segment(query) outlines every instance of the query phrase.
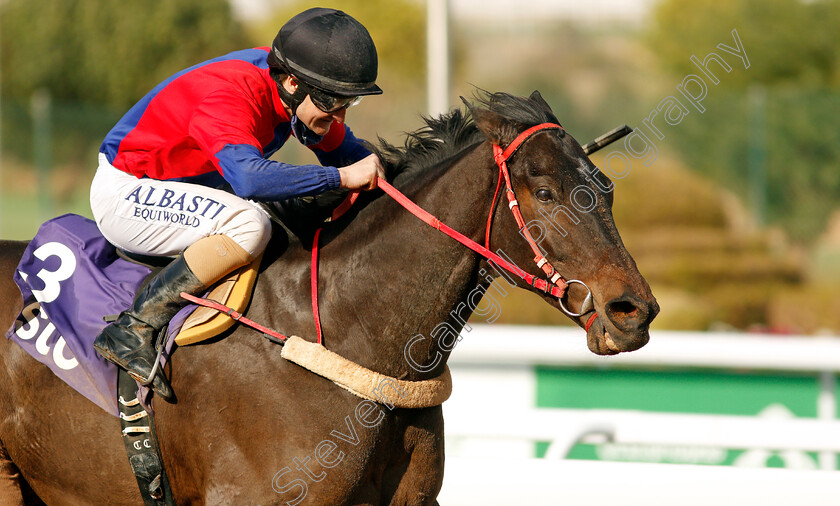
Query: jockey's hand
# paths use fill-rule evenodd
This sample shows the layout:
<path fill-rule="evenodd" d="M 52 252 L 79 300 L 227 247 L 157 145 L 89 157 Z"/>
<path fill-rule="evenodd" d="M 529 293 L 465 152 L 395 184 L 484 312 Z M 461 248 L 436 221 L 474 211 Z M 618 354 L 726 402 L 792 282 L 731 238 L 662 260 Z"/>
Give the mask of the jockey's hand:
<path fill-rule="evenodd" d="M 355 163 L 348 166 L 339 168 L 341 183 L 341 187 L 353 190 L 371 190 L 377 188 L 377 177 L 384 177 L 384 169 L 379 159 L 374 153 Z"/>

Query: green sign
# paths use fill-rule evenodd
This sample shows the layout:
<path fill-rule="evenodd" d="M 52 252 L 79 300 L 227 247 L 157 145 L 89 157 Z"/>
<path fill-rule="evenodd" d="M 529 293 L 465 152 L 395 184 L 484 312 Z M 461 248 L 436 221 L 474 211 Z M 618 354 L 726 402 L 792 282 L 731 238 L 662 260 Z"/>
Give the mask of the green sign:
<path fill-rule="evenodd" d="M 764 374 L 698 371 L 641 371 L 555 368 L 539 367 L 537 371 L 536 404 L 537 408 L 617 409 L 640 410 L 653 412 L 781 417 L 816 417 L 819 380 L 816 374 Z M 568 458 L 575 459 L 647 462 L 780 467 L 814 469 L 818 467 L 816 454 L 796 451 L 738 450 L 722 448 L 634 445 L 605 443 L 596 445 L 578 444 L 569 453 Z M 537 445 L 537 457 L 544 457 L 548 445 L 547 441 Z"/>

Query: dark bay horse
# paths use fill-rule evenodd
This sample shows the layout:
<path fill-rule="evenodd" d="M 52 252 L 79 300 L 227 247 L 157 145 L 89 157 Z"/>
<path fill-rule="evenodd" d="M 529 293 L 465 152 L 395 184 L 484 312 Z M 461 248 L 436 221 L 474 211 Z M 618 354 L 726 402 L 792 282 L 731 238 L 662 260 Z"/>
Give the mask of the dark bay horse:
<path fill-rule="evenodd" d="M 442 408 L 404 409 L 368 404 L 327 380 L 281 358 L 280 348 L 249 328 L 236 326 L 212 342 L 184 347 L 173 355 L 168 372 L 178 399 L 176 403 L 155 402 L 158 436 L 176 501 L 183 504 L 436 504 L 444 469 Z M 325 228 L 321 236 L 320 309 L 326 347 L 367 368 L 402 380 L 422 380 L 440 375 L 453 344 L 440 338 L 441 324 L 459 332 L 476 306 L 468 300 L 478 287 L 485 291 L 497 273 L 486 260 L 418 220 L 381 192 L 365 192 L 351 212 Z M 529 137 L 509 164 L 513 185 L 523 213 L 549 258 L 565 278 L 582 280 L 591 288 L 598 317 L 587 331 L 588 348 L 599 355 L 635 350 L 649 341 L 649 326 L 659 309 L 647 283 L 624 247 L 612 219 L 610 182 L 590 161 L 576 140 L 561 130 L 546 130 Z M 121 439 L 118 420 L 78 394 L 10 340 L 0 339 L 0 504 L 141 504 Z M 505 203 L 490 207 L 499 172 L 492 156 L 492 142 L 505 146 L 530 125 L 558 121 L 537 92 L 527 99 L 498 93 L 479 96 L 467 115 L 458 110 L 427 122 L 427 127 L 408 136 L 405 148 L 379 147 L 393 185 L 444 222 L 480 243 L 484 240 L 488 213 L 495 213 L 490 235 L 492 247 L 532 274 L 541 274 Z M 290 220 L 276 226 L 246 316 L 275 329 L 314 341 L 315 331 L 310 303 L 310 254 L 313 229 Z M 26 243 L 4 241 L 0 243 L 0 327 L 9 328 L 21 308 L 21 295 L 11 279 Z M 572 290 L 566 303 L 581 308 L 584 292 Z M 583 327 L 592 311 L 572 319 Z M 559 308 L 558 299 L 542 294 L 547 303 Z"/>

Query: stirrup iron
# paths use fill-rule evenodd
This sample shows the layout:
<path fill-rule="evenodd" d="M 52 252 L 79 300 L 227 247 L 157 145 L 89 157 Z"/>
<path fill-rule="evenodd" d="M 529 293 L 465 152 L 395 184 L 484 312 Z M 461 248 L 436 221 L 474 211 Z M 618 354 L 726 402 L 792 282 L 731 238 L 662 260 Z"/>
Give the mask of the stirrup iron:
<path fill-rule="evenodd" d="M 143 386 L 150 387 L 159 370 L 159 368 L 163 352 L 165 348 L 166 334 L 168 329 L 168 325 L 163 326 L 157 334 L 156 343 L 157 341 L 157 347 L 156 357 L 148 378 L 145 378 L 131 371 L 127 371 L 130 376 Z"/>

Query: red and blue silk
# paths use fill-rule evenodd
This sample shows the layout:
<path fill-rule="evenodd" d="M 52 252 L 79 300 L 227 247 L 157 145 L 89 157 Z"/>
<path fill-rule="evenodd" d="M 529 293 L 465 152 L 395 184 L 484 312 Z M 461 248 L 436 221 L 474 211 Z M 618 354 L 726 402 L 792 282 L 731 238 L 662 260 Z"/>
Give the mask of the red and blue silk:
<path fill-rule="evenodd" d="M 268 48 L 255 48 L 235 52 L 197 65 L 177 73 L 160 84 L 129 110 L 107 135 L 100 149 L 114 167 L 139 177 L 188 182 L 217 188 L 229 185 L 237 196 L 257 200 L 281 200 L 297 196 L 312 195 L 340 187 L 340 177 L 336 167 L 349 165 L 370 154 L 345 124 L 334 122 L 326 135 L 310 146 L 322 165 L 294 165 L 268 160 L 292 135 L 291 119 L 286 112 L 266 63 Z"/>

